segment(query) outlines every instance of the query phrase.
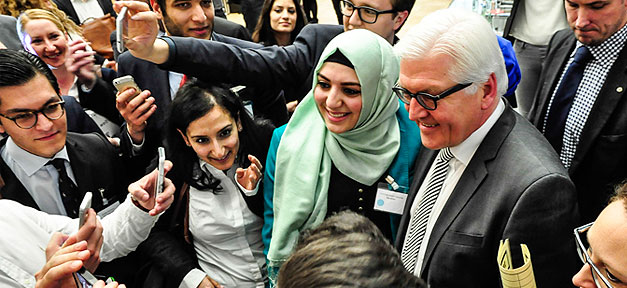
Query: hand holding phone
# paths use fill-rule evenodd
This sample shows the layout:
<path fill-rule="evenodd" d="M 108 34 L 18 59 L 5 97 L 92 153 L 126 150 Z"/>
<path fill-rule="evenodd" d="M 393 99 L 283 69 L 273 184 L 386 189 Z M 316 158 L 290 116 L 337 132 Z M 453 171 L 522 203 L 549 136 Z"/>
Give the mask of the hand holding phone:
<path fill-rule="evenodd" d="M 93 196 L 91 192 L 86 192 L 86 193 L 80 205 L 79 210 L 79 229 L 84 225 L 87 215 L 88 209 L 90 209 L 92 204 L 92 198 Z"/>

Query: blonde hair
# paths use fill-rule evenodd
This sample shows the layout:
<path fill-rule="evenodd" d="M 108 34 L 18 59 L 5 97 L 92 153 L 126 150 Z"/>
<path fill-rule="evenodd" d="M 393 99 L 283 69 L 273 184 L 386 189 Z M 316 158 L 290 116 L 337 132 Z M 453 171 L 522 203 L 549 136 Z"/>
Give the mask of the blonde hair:
<path fill-rule="evenodd" d="M 23 29 L 30 20 L 35 20 L 42 19 L 51 21 L 60 30 L 66 34 L 76 34 L 82 37 L 82 29 L 67 17 L 67 15 L 62 11 L 56 8 L 52 9 L 28 9 L 22 13 L 19 19 L 21 25 Z"/>

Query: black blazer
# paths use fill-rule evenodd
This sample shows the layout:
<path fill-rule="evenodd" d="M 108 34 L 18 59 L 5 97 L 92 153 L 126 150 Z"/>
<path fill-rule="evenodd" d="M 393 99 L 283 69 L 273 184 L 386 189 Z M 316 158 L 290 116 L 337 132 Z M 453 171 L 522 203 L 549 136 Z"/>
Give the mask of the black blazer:
<path fill-rule="evenodd" d="M 254 87 L 261 89 L 281 89 L 285 91 L 285 100 L 301 99 L 312 89 L 313 71 L 325 47 L 334 37 L 343 32 L 343 26 L 337 25 L 309 24 L 305 26 L 296 38 L 292 45 L 284 46 L 273 46 L 251 49 L 242 48 L 240 44 L 231 45 L 214 41 L 200 41 L 193 39 L 178 37 L 172 37 L 176 47 L 174 55 L 170 55 L 166 63 L 159 66 L 163 69 L 179 72 L 202 79 L 208 79 L 214 81 Z"/>
<path fill-rule="evenodd" d="M 593 221 L 607 204 L 608 199 L 613 194 L 614 186 L 627 178 L 627 170 L 624 165 L 627 161 L 627 98 L 624 93 L 627 86 L 627 45 L 620 53 L 616 61 L 611 68 L 588 117 L 580 137 L 580 141 L 568 172 L 577 189 L 583 224 Z M 576 43 L 576 39 L 571 29 L 565 29 L 555 33 L 550 42 L 548 52 L 540 78 L 543 82 L 538 87 L 532 107 L 528 116 L 530 120 L 538 129 L 542 127 L 548 104 L 570 55 L 574 49 Z"/>
<path fill-rule="evenodd" d="M 71 2 L 73 0 L 52 0 L 57 6 L 60 10 L 64 11 L 70 19 L 78 25 L 81 25 L 81 22 L 79 22 L 79 18 Z M 113 9 L 111 0 L 97 0 L 105 15 L 108 14 L 112 15 L 114 17 L 118 16 Z"/>
<path fill-rule="evenodd" d="M 532 125 L 508 106 L 481 143 L 462 175 L 439 216 L 429 239 L 420 277 L 426 281 L 430 287 L 474 287 L 481 288 L 500 287 L 500 276 L 497 264 L 497 254 L 500 240 L 509 238 L 512 245 L 525 244 L 530 248 L 537 287 L 569 287 L 570 280 L 580 265 L 576 255 L 572 232 L 578 221 L 578 211 L 574 186 L 549 143 Z M 396 240 L 396 248 L 401 251 L 410 218 L 409 212 L 414 201 L 418 190 L 438 152 L 421 146 L 416 164 L 414 179 L 406 203 Z M 554 264 L 559 259 L 559 265 Z"/>
<path fill-rule="evenodd" d="M 122 163 L 117 151 L 104 136 L 95 133 L 87 134 L 78 134 L 68 131 L 66 145 L 72 169 L 80 194 L 80 199 L 88 191 L 93 193 L 92 207 L 98 212 L 116 202 L 124 200 L 127 194 L 127 187 L 130 181 L 125 172 L 125 167 Z M 34 200 L 6 163 L 0 157 L 0 174 L 4 183 L 0 190 L 1 198 L 14 200 L 24 205 L 40 210 Z M 6 144 L 6 138 L 0 144 L 0 148 Z M 103 195 L 107 200 L 108 204 L 103 204 Z"/>

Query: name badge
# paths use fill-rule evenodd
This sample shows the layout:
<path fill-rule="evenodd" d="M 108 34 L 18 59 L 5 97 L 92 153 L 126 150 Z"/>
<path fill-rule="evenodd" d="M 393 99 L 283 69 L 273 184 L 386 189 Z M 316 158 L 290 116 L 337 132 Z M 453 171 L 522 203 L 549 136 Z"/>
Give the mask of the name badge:
<path fill-rule="evenodd" d="M 407 194 L 393 191 L 389 190 L 386 185 L 379 185 L 378 187 L 374 205 L 374 210 L 380 211 L 397 214 L 403 214 L 405 204 L 407 196 Z"/>

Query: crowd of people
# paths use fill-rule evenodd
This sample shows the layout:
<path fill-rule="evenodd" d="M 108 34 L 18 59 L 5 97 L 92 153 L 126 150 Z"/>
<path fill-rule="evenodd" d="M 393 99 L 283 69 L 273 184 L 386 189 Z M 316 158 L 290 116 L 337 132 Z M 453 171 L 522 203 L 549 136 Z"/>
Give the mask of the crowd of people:
<path fill-rule="evenodd" d="M 537 287 L 627 287 L 627 168 L 627 98 L 622 95 L 627 87 L 627 3 L 622 0 L 568 0 L 547 4 L 540 15 L 525 0 L 516 0 L 504 37 L 497 36 L 486 19 L 468 10 L 442 9 L 426 16 L 399 39 L 395 34 L 404 26 L 415 0 L 336 0 L 342 25 L 317 24 L 315 1 L 266 0 L 256 18 L 246 20 L 246 28 L 217 16 L 225 11 L 208 0 L 107 1 L 13 0 L 0 13 L 0 66 L 0 225 L 5 231 L 0 238 L 0 285 L 8 287 L 461 287 L 501 287 L 497 255 L 501 239 L 529 247 Z M 125 49 L 111 59 L 93 50 L 81 31 L 88 19 L 117 14 L 128 7 L 124 43 Z M 158 194 L 158 147 L 166 147 L 164 190 Z M 113 79 L 131 75 L 136 86 L 117 91 Z M 91 208 L 82 216 L 81 201 L 91 191 Z M 541 17 L 551 18 L 545 28 L 526 23 Z M 259 3 L 241 1 L 244 11 Z"/>

